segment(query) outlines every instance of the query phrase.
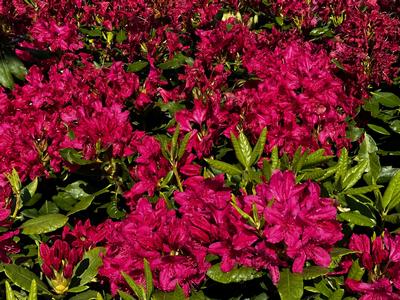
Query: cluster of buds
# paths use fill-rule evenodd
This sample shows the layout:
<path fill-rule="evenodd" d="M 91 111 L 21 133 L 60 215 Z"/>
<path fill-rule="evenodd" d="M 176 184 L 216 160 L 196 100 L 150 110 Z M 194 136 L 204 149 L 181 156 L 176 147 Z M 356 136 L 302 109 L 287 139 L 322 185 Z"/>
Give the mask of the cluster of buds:
<path fill-rule="evenodd" d="M 58 294 L 64 294 L 68 290 L 74 268 L 82 258 L 83 254 L 83 250 L 79 248 L 71 248 L 67 242 L 60 240 L 56 240 L 51 248 L 45 244 L 41 244 L 39 249 L 42 262 L 41 268 L 46 277 L 48 278 L 54 290 Z"/>

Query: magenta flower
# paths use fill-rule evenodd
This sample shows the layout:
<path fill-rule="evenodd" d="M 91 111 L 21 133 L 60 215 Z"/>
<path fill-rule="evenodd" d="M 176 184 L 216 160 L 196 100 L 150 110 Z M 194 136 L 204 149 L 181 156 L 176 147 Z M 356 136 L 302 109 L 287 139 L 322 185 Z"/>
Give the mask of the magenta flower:
<path fill-rule="evenodd" d="M 293 272 L 302 272 L 304 264 L 307 260 L 311 260 L 316 264 L 322 266 L 328 266 L 330 262 L 330 258 L 329 251 L 337 241 L 342 240 L 341 226 L 336 220 L 336 209 L 332 199 L 320 198 L 320 187 L 315 183 L 308 182 L 303 184 L 295 185 L 295 177 L 293 173 L 287 171 L 283 173 L 278 172 L 273 175 L 268 185 L 264 191 L 259 187 L 259 191 L 264 192 L 265 200 L 271 205 L 265 208 L 264 213 L 266 224 L 264 231 L 264 235 L 267 241 L 273 244 L 284 243 L 287 255 L 294 260 L 293 267 Z"/>
<path fill-rule="evenodd" d="M 106 232 L 105 244 L 107 251 L 103 258 L 103 264 L 98 273 L 109 280 L 113 295 L 120 289 L 125 289 L 126 285 L 121 275 L 121 271 L 128 273 L 133 279 L 141 284 L 145 283 L 143 267 L 143 259 L 146 258 L 149 262 L 153 274 L 155 286 L 164 291 L 173 291 L 178 283 L 188 295 L 191 288 L 199 285 L 205 277 L 206 272 L 211 265 L 205 260 L 207 249 L 195 241 L 190 234 L 190 227 L 182 220 L 177 218 L 175 211 L 167 209 L 164 201 L 160 199 L 154 208 L 146 199 L 142 198 L 138 201 L 134 211 L 124 220 L 120 222 L 108 222 L 100 227 Z"/>
<path fill-rule="evenodd" d="M 400 299 L 400 294 L 393 291 L 392 285 L 388 278 L 383 278 L 371 283 L 365 283 L 351 279 L 347 279 L 345 283 L 346 287 L 355 292 L 362 294 L 362 296 L 358 299 L 363 300 L 396 300 Z"/>

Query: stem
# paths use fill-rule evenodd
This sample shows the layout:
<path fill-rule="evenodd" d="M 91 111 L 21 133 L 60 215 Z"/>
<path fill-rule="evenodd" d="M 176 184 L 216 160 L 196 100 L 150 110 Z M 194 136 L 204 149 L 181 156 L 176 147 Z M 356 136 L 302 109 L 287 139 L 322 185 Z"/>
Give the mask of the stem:
<path fill-rule="evenodd" d="M 181 181 L 177 168 L 176 164 L 175 162 L 172 166 L 172 169 L 177 182 L 178 187 L 180 192 L 183 192 L 183 189 Z"/>

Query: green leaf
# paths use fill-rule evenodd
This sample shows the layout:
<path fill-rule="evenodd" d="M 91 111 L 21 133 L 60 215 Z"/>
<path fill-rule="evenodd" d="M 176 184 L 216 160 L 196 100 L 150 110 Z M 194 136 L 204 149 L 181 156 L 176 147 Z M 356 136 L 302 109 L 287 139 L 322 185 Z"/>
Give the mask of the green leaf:
<path fill-rule="evenodd" d="M 101 28 L 88 29 L 86 28 L 80 27 L 79 30 L 84 34 L 90 37 L 101 37 L 102 35 L 102 33 Z"/>
<path fill-rule="evenodd" d="M 7 66 L 9 70 L 12 75 L 20 80 L 24 80 L 25 77 L 27 73 L 27 70 L 23 63 L 17 57 L 13 56 L 5 56 Z"/>
<path fill-rule="evenodd" d="M 386 166 L 382 167 L 381 171 L 377 180 L 377 183 L 380 184 L 386 183 L 388 182 L 393 178 L 396 173 L 400 171 L 400 168 L 394 168 L 391 166 Z"/>
<path fill-rule="evenodd" d="M 394 94 L 389 92 L 373 92 L 372 95 L 371 101 L 376 101 L 385 106 L 388 107 L 394 108 L 400 106 L 400 98 Z"/>
<path fill-rule="evenodd" d="M 299 149 L 300 149 L 298 158 L 294 159 L 293 160 L 292 165 L 292 169 L 297 173 L 302 169 L 307 158 L 308 152 L 308 150 L 307 149 L 304 153 L 300 153 L 302 152 L 302 148 L 300 145 Z"/>
<path fill-rule="evenodd" d="M 257 142 L 254 148 L 251 153 L 250 160 L 249 165 L 250 163 L 250 166 L 257 162 L 260 158 L 264 150 L 265 144 L 266 142 L 267 130 L 268 129 L 264 128 L 261 133 Z"/>
<path fill-rule="evenodd" d="M 119 290 L 118 289 L 118 293 L 120 297 L 124 300 L 135 300 L 135 298 L 127 293 L 123 291 Z"/>
<path fill-rule="evenodd" d="M 227 163 L 217 160 L 209 159 L 205 159 L 205 160 L 208 164 L 214 168 L 224 172 L 225 173 L 231 175 L 242 175 L 242 173 L 243 171 L 238 168 L 237 167 Z"/>
<path fill-rule="evenodd" d="M 399 134 L 400 134 L 400 120 L 397 119 L 389 123 L 390 128 L 395 132 Z"/>
<path fill-rule="evenodd" d="M 73 296 L 67 300 L 96 300 L 98 292 L 93 290 L 88 290 L 84 292 Z"/>
<path fill-rule="evenodd" d="M 265 160 L 264 158 L 263 163 L 262 173 L 266 180 L 269 181 L 270 177 L 271 179 L 272 173 L 272 168 L 270 163 L 266 158 Z"/>
<path fill-rule="evenodd" d="M 368 185 L 370 186 L 366 186 L 357 188 L 352 188 L 346 189 L 345 194 L 350 195 L 358 195 L 365 194 L 376 190 L 380 190 L 378 189 L 384 186 L 381 185 Z"/>
<path fill-rule="evenodd" d="M 3 266 L 6 275 L 14 284 L 18 286 L 25 291 L 29 291 L 31 288 L 32 279 L 36 281 L 38 292 L 42 294 L 44 293 L 50 294 L 45 284 L 41 281 L 37 275 L 24 267 L 13 264 L 7 264 Z"/>
<path fill-rule="evenodd" d="M 367 126 L 374 131 L 380 134 L 385 135 L 390 135 L 390 132 L 389 132 L 384 128 L 380 126 L 372 124 L 368 124 Z"/>
<path fill-rule="evenodd" d="M 89 287 L 85 285 L 81 286 L 78 286 L 71 288 L 68 289 L 68 293 L 80 293 L 87 290 Z"/>
<path fill-rule="evenodd" d="M 271 167 L 273 171 L 280 168 L 280 165 L 279 154 L 277 146 L 274 146 L 271 153 L 271 162 L 272 166 Z"/>
<path fill-rule="evenodd" d="M 359 262 L 358 258 L 357 260 L 353 261 L 352 267 L 350 269 L 348 274 L 348 278 L 350 278 L 356 280 L 361 280 L 361 279 L 363 276 L 365 271 L 364 268 L 361 267 L 359 263 Z"/>
<path fill-rule="evenodd" d="M 352 187 L 360 180 L 362 176 L 369 164 L 368 160 L 363 160 L 355 166 L 348 170 L 347 171 L 343 178 L 342 184 L 342 188 L 345 190 Z"/>
<path fill-rule="evenodd" d="M 343 297 L 344 293 L 344 289 L 337 289 L 337 290 L 333 292 L 333 293 L 329 298 L 329 300 L 341 300 Z"/>
<path fill-rule="evenodd" d="M 150 64 L 146 61 L 139 60 L 139 61 L 134 62 L 127 65 L 127 72 L 138 72 L 142 70 Z"/>
<path fill-rule="evenodd" d="M 301 274 L 292 273 L 289 269 L 285 268 L 280 273 L 280 279 L 277 287 L 281 300 L 294 300 L 301 299 L 301 298 L 303 294 L 303 279 L 301 275 Z"/>
<path fill-rule="evenodd" d="M 31 219 L 23 223 L 21 226 L 23 229 L 23 233 L 27 235 L 36 234 L 46 233 L 54 231 L 64 226 L 68 222 L 68 217 L 64 215 L 60 214 L 46 214 L 48 215 L 43 215 L 33 219 Z"/>
<path fill-rule="evenodd" d="M 188 58 L 184 55 L 182 53 L 178 53 L 171 59 L 163 63 L 158 64 L 157 67 L 163 70 L 170 70 L 177 69 L 183 66 Z"/>
<path fill-rule="evenodd" d="M 39 210 L 39 215 L 55 214 L 59 212 L 59 208 L 57 206 L 54 202 L 50 202 L 46 200 L 45 202 Z"/>
<path fill-rule="evenodd" d="M 384 221 L 397 225 L 400 223 L 400 213 L 393 213 L 395 214 L 387 215 L 383 215 L 382 218 Z"/>
<path fill-rule="evenodd" d="M 323 36 L 330 33 L 332 34 L 331 29 L 327 26 L 323 27 L 315 28 L 314 29 L 310 31 L 310 35 L 313 36 L 320 37 L 318 36 Z"/>
<path fill-rule="evenodd" d="M 388 186 L 386 189 L 382 198 L 382 205 L 383 211 L 387 213 L 390 209 L 394 208 L 396 205 L 400 203 L 400 171 L 398 171 L 393 177 L 390 181 Z"/>
<path fill-rule="evenodd" d="M 315 284 L 316 289 L 323 295 L 329 298 L 333 293 L 333 291 L 328 287 L 327 282 L 326 280 L 322 280 L 316 283 Z"/>
<path fill-rule="evenodd" d="M 33 279 L 31 283 L 31 287 L 30 288 L 28 300 L 36 300 L 38 299 L 37 284 L 35 279 Z"/>
<path fill-rule="evenodd" d="M 147 300 L 146 298 L 146 294 L 143 287 L 136 283 L 129 275 L 124 272 L 121 272 L 121 273 L 125 280 L 136 295 L 140 300 Z"/>
<path fill-rule="evenodd" d="M 122 29 L 117 33 L 116 38 L 117 43 L 121 43 L 125 41 L 127 38 L 126 31 Z"/>
<path fill-rule="evenodd" d="M 232 132 L 231 133 L 231 141 L 234 149 L 235 155 L 239 162 L 245 167 L 247 167 L 247 160 L 243 152 L 240 144 L 238 140 Z"/>
<path fill-rule="evenodd" d="M 26 189 L 29 193 L 32 198 L 35 194 L 38 186 L 38 178 L 36 177 L 35 179 L 26 186 L 23 188 Z"/>
<path fill-rule="evenodd" d="M 314 279 L 327 274 L 330 271 L 329 268 L 326 268 L 318 266 L 311 266 L 303 268 L 303 273 L 302 273 L 304 280 L 309 280 Z"/>
<path fill-rule="evenodd" d="M 319 168 L 315 168 L 313 169 L 303 169 L 301 175 L 298 176 L 299 180 L 299 181 L 304 180 L 316 180 L 322 177 L 326 174 L 326 170 L 324 169 Z"/>
<path fill-rule="evenodd" d="M 9 69 L 5 60 L 0 58 L 0 85 L 9 89 L 12 89 L 14 85 L 14 81 L 11 73 Z"/>
<path fill-rule="evenodd" d="M 376 221 L 370 218 L 360 214 L 359 212 L 354 211 L 352 212 L 344 212 L 339 215 L 340 218 L 352 224 L 360 226 L 371 227 L 371 228 L 375 226 L 376 225 Z"/>
<path fill-rule="evenodd" d="M 249 168 L 251 165 L 250 161 L 251 161 L 252 148 L 247 138 L 243 132 L 240 132 L 239 135 L 238 140 L 241 152 L 243 153 L 244 161 L 245 159 L 245 165 L 243 165 L 247 168 Z"/>
<path fill-rule="evenodd" d="M 179 161 L 183 156 L 185 152 L 189 141 L 191 136 L 191 134 L 189 131 L 184 137 L 181 142 L 179 148 L 178 152 L 178 156 L 177 157 Z"/>
<path fill-rule="evenodd" d="M 99 267 L 101 267 L 103 263 L 100 254 L 102 251 L 103 253 L 105 249 L 101 247 L 97 247 L 90 250 L 85 253 L 81 262 L 80 263 L 77 267 L 78 270 L 80 264 L 81 265 L 82 265 L 84 260 L 88 259 L 88 265 L 87 267 L 82 274 L 77 277 L 80 279 L 80 284 L 81 286 L 85 285 L 89 283 L 97 276 Z"/>
<path fill-rule="evenodd" d="M 92 164 L 96 161 L 86 160 L 82 158 L 82 154 L 76 150 L 71 148 L 64 148 L 59 151 L 62 158 L 71 164 L 84 165 Z"/>
<path fill-rule="evenodd" d="M 335 175 L 335 184 L 337 184 L 341 178 L 343 178 L 346 174 L 349 162 L 349 160 L 348 153 L 346 148 L 342 148 L 340 157 L 337 165 L 337 169 Z"/>
<path fill-rule="evenodd" d="M 207 272 L 207 276 L 213 280 L 217 282 L 225 284 L 242 282 L 251 280 L 262 277 L 262 273 L 255 270 L 251 268 L 245 267 L 241 267 L 235 268 L 228 272 L 224 272 L 220 270 L 220 265 L 219 263 L 212 266 Z"/>
<path fill-rule="evenodd" d="M 94 195 L 84 196 L 79 202 L 77 202 L 74 206 L 67 214 L 67 216 L 69 216 L 77 212 L 87 209 L 91 204 L 95 197 Z"/>
<path fill-rule="evenodd" d="M 333 248 L 333 249 L 330 253 L 331 259 L 331 263 L 329 267 L 331 268 L 335 268 L 339 265 L 341 261 L 343 256 L 351 254 L 357 252 L 352 250 L 344 248 Z"/>
<path fill-rule="evenodd" d="M 11 287 L 8 281 L 6 279 L 5 283 L 6 295 L 6 300 L 15 300 L 15 297 L 14 292 Z"/>
<path fill-rule="evenodd" d="M 146 282 L 146 295 L 147 299 L 151 299 L 151 296 L 153 292 L 154 287 L 153 286 L 153 280 L 152 273 L 151 271 L 149 262 L 145 259 L 144 260 L 144 270 Z"/>
<path fill-rule="evenodd" d="M 183 300 L 188 299 L 185 295 L 182 289 L 178 284 L 176 288 L 173 292 L 166 293 L 168 292 L 166 292 L 156 291 L 153 295 L 152 300 Z"/>
<path fill-rule="evenodd" d="M 180 127 L 179 122 L 176 126 L 176 128 L 172 137 L 171 144 L 171 157 L 174 161 L 176 159 L 175 154 L 177 154 L 178 150 L 178 139 L 180 131 Z"/>

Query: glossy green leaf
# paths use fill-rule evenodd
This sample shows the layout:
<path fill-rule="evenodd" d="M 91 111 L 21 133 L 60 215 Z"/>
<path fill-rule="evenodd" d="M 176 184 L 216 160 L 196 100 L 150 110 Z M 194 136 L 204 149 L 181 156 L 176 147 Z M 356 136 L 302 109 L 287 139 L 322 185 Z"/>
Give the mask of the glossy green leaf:
<path fill-rule="evenodd" d="M 177 124 L 173 135 L 171 141 L 171 157 L 174 161 L 176 157 L 174 156 L 177 154 L 178 150 L 178 140 L 180 132 L 180 126 L 181 125 Z"/>
<path fill-rule="evenodd" d="M 389 92 L 373 92 L 372 95 L 371 101 L 375 101 L 387 107 L 395 108 L 396 107 L 400 106 L 400 98 L 394 94 Z"/>
<path fill-rule="evenodd" d="M 384 127 L 372 124 L 368 124 L 367 126 L 374 131 L 380 134 L 385 135 L 390 135 L 390 131 L 389 133 Z"/>
<path fill-rule="evenodd" d="M 322 280 L 320 281 L 315 283 L 315 288 L 323 295 L 329 298 L 333 293 L 333 291 L 329 288 L 326 280 Z"/>
<path fill-rule="evenodd" d="M 96 161 L 86 160 L 82 158 L 82 154 L 76 150 L 71 148 L 64 148 L 59 151 L 62 158 L 71 164 L 81 165 L 85 165 L 92 164 Z"/>
<path fill-rule="evenodd" d="M 285 268 L 280 273 L 280 279 L 277 287 L 281 300 L 294 300 L 301 299 L 303 292 L 303 278 L 301 274 L 292 273 L 289 269 Z"/>
<path fill-rule="evenodd" d="M 59 208 L 57 206 L 54 202 L 51 202 L 46 200 L 45 202 L 39 210 L 38 212 L 40 215 L 55 214 L 59 212 Z"/>
<path fill-rule="evenodd" d="M 348 274 L 348 278 L 350 278 L 356 280 L 361 280 L 362 276 L 363 277 L 365 270 L 365 269 L 360 266 L 358 258 L 357 260 L 353 261 L 353 263 L 350 269 Z"/>
<path fill-rule="evenodd" d="M 346 189 L 345 194 L 350 195 L 357 195 L 364 194 L 375 191 L 376 190 L 380 190 L 378 189 L 384 186 L 380 185 L 368 185 L 370 186 L 366 186 L 357 188 L 352 188 Z"/>
<path fill-rule="evenodd" d="M 382 207 L 384 210 L 384 212 L 387 212 L 398 204 L 400 203 L 400 171 L 393 176 L 393 177 L 390 181 L 388 186 L 386 189 L 382 198 Z"/>
<path fill-rule="evenodd" d="M 88 260 L 88 266 L 81 275 L 77 276 L 80 280 L 80 284 L 81 286 L 85 285 L 89 283 L 97 276 L 99 267 L 101 267 L 103 263 L 100 255 L 105 249 L 101 247 L 96 247 L 86 252 L 83 257 L 82 262 L 86 259 Z"/>
<path fill-rule="evenodd" d="M 85 285 L 81 285 L 83 286 L 79 286 L 71 288 L 68 289 L 68 293 L 80 293 L 89 289 L 89 287 Z"/>
<path fill-rule="evenodd" d="M 360 226 L 371 227 L 371 228 L 375 226 L 376 225 L 376 221 L 355 211 L 351 211 L 353 212 L 344 212 L 340 214 L 339 215 L 340 218 L 352 224 Z"/>
<path fill-rule="evenodd" d="M 31 234 L 39 234 L 51 232 L 56 230 L 64 226 L 68 222 L 68 217 L 64 215 L 60 214 L 46 214 L 48 215 L 43 215 L 33 219 L 28 220 L 21 225 L 24 234 L 30 235 Z"/>
<path fill-rule="evenodd" d="M 14 80 L 5 60 L 6 59 L 0 59 L 0 85 L 9 89 L 12 89 L 14 84 Z"/>
<path fill-rule="evenodd" d="M 335 184 L 337 184 L 341 178 L 343 178 L 346 174 L 348 168 L 349 162 L 348 152 L 347 152 L 346 148 L 342 148 L 341 152 L 337 166 L 337 169 L 335 175 Z"/>
<path fill-rule="evenodd" d="M 205 159 L 205 160 L 208 164 L 214 168 L 224 172 L 225 173 L 231 175 L 241 175 L 243 171 L 238 168 L 237 167 L 227 163 L 221 161 L 210 159 Z"/>
<path fill-rule="evenodd" d="M 182 158 L 185 152 L 189 141 L 191 136 L 191 134 L 189 131 L 184 137 L 180 143 L 177 157 L 179 161 Z"/>
<path fill-rule="evenodd" d="M 252 165 L 258 161 L 264 151 L 265 144 L 266 142 L 267 130 L 268 129 L 264 128 L 261 133 L 257 142 L 253 150 L 252 151 L 249 164 Z"/>
<path fill-rule="evenodd" d="M 25 77 L 27 73 L 27 70 L 21 60 L 14 56 L 10 56 L 6 55 L 5 58 L 7 66 L 10 72 L 14 77 L 19 79 L 20 80 L 24 80 Z"/>
<path fill-rule="evenodd" d="M 220 264 L 214 264 L 207 272 L 207 276 L 213 280 L 217 282 L 225 284 L 241 282 L 248 281 L 261 277 L 262 273 L 250 268 L 245 267 L 241 267 L 235 268 L 228 272 L 223 272 L 220 268 Z"/>
<path fill-rule="evenodd" d="M 183 66 L 185 63 L 187 59 L 187 57 L 181 53 L 178 53 L 171 59 L 163 63 L 158 64 L 158 65 L 156 66 L 162 70 L 170 70 L 177 69 Z"/>
<path fill-rule="evenodd" d="M 121 43 L 125 41 L 127 39 L 127 35 L 125 30 L 121 29 L 122 30 L 119 30 L 116 36 L 116 39 L 117 43 Z"/>
<path fill-rule="evenodd" d="M 239 162 L 245 167 L 247 166 L 247 161 L 245 156 L 243 152 L 240 144 L 239 141 L 231 131 L 231 141 L 234 149 L 235 155 Z"/>
<path fill-rule="evenodd" d="M 36 300 L 38 299 L 37 284 L 35 279 L 33 279 L 31 283 L 30 289 L 29 292 L 28 300 Z"/>
<path fill-rule="evenodd" d="M 252 148 L 247 138 L 243 132 L 240 132 L 239 135 L 238 140 L 241 151 L 243 154 L 245 162 L 245 167 L 248 168 L 251 166 L 251 160 Z"/>
<path fill-rule="evenodd" d="M 69 216 L 75 213 L 86 209 L 90 206 L 92 202 L 95 198 L 96 197 L 100 195 L 108 192 L 108 187 L 107 187 L 90 195 L 86 195 L 82 197 L 80 197 L 80 201 L 75 204 L 72 208 L 67 214 L 67 216 Z"/>
<path fill-rule="evenodd" d="M 31 287 L 32 280 L 36 281 L 38 292 L 42 294 L 44 293 L 48 294 L 50 293 L 47 288 L 45 284 L 41 281 L 37 275 L 31 271 L 21 266 L 13 264 L 7 264 L 3 266 L 6 275 L 14 284 L 18 286 L 22 289 L 26 291 L 30 291 Z"/>
<path fill-rule="evenodd" d="M 271 153 L 271 166 L 272 170 L 275 170 L 280 168 L 280 165 L 279 154 L 277 146 L 274 146 Z"/>
<path fill-rule="evenodd" d="M 364 160 L 360 162 L 355 166 L 347 170 L 343 178 L 342 182 L 342 186 L 345 190 L 350 188 L 354 186 L 361 178 L 365 171 L 368 166 L 369 162 L 366 160 Z"/>
<path fill-rule="evenodd" d="M 122 275 L 129 286 L 135 294 L 140 300 L 147 300 L 146 297 L 146 293 L 143 287 L 135 282 L 129 275 L 124 272 L 121 272 Z"/>
<path fill-rule="evenodd" d="M 338 290 L 334 291 L 332 295 L 330 296 L 328 300 L 342 300 L 344 293 L 344 289 L 336 289 Z"/>
<path fill-rule="evenodd" d="M 127 65 L 127 72 L 138 72 L 142 70 L 150 64 L 146 61 L 139 60 L 139 61 L 134 62 Z"/>
<path fill-rule="evenodd" d="M 123 299 L 121 300 L 135 300 L 135 298 L 127 293 L 123 291 L 119 290 L 118 291 L 119 296 Z"/>
<path fill-rule="evenodd" d="M 93 290 L 88 290 L 76 295 L 72 296 L 74 297 L 68 298 L 68 300 L 96 300 L 98 292 Z"/>
<path fill-rule="evenodd" d="M 147 299 L 150 299 L 154 289 L 153 284 L 153 280 L 152 273 L 151 271 L 149 262 L 145 259 L 144 260 L 144 271 L 146 282 L 146 295 Z"/>
<path fill-rule="evenodd" d="M 322 267 L 318 266 L 311 266 L 303 268 L 303 273 L 302 273 L 304 280 L 309 280 L 314 279 L 327 274 L 330 271 L 329 268 Z"/>
<path fill-rule="evenodd" d="M 15 297 L 14 292 L 11 287 L 8 281 L 6 279 L 5 284 L 6 296 L 6 300 L 16 300 Z"/>
<path fill-rule="evenodd" d="M 172 292 L 165 292 L 157 291 L 153 294 L 152 299 L 153 300 L 183 300 L 188 299 L 185 295 L 183 289 L 178 285 L 174 291 Z M 192 299 L 192 298 L 193 297 L 189 298 Z"/>

